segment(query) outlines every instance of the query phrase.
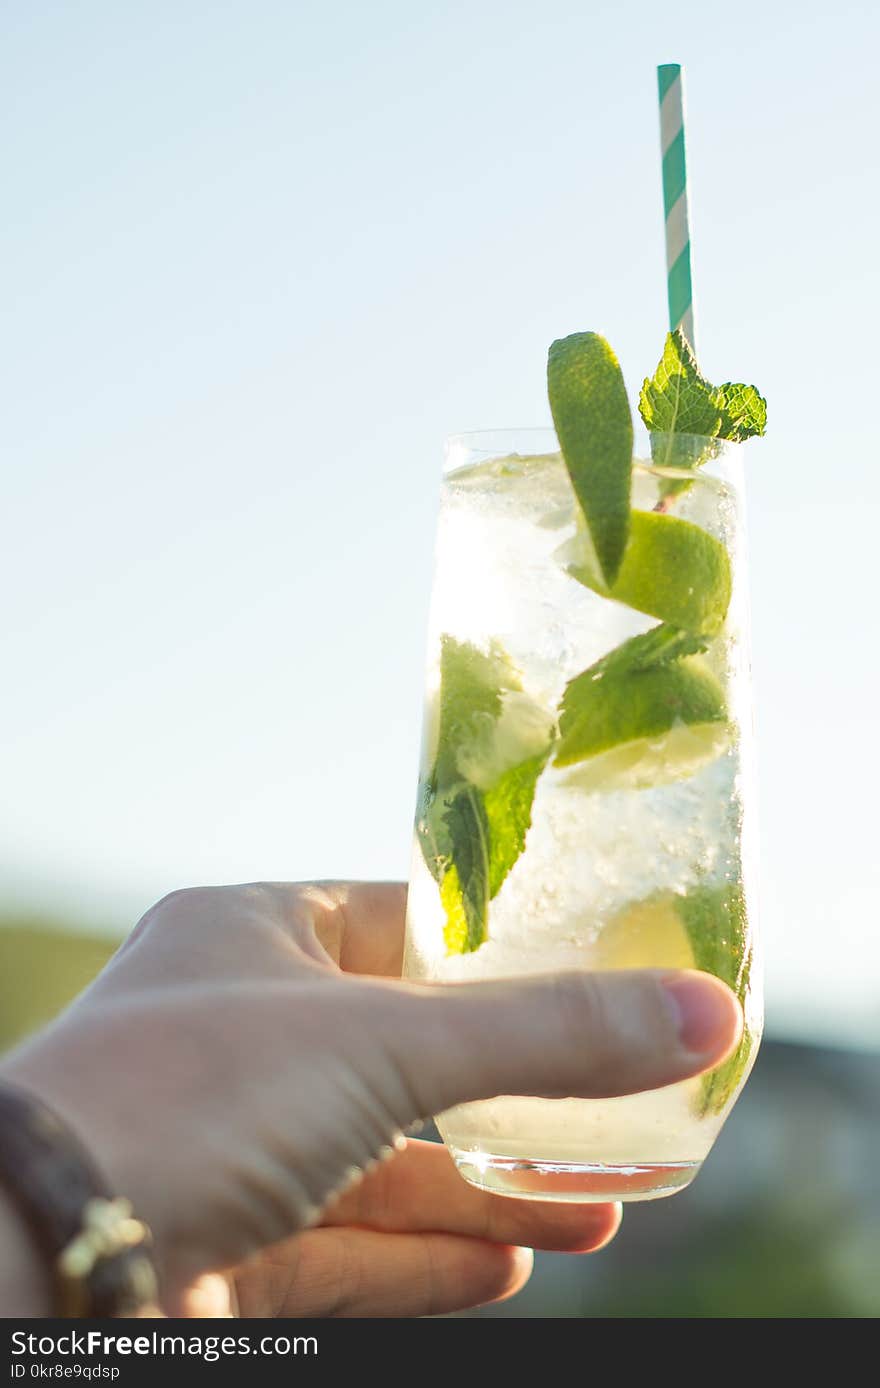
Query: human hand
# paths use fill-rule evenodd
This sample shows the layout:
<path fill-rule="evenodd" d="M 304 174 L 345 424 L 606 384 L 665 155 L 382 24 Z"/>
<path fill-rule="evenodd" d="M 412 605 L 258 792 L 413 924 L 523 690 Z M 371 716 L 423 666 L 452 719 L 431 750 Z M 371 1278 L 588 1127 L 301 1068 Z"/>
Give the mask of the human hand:
<path fill-rule="evenodd" d="M 399 981 L 405 894 L 401 886 L 258 884 L 244 887 L 191 889 L 168 896 L 148 912 L 95 983 L 56 1023 L 3 1061 L 2 1074 L 31 1088 L 79 1131 L 111 1181 L 152 1227 L 165 1303 L 170 1310 L 206 1311 L 220 1283 L 208 1281 L 192 1292 L 202 1274 L 235 1268 L 256 1253 L 271 1250 L 238 1274 L 244 1314 L 422 1314 L 511 1292 L 529 1273 L 519 1243 L 587 1249 L 608 1241 L 617 1222 L 614 1206 L 555 1208 L 480 1194 L 462 1183 L 443 1152 L 417 1143 L 379 1169 L 414 1121 L 457 1103 L 503 1093 L 597 1097 L 655 1088 L 717 1065 L 737 1042 L 742 1019 L 734 996 L 713 977 L 684 972 L 561 973 L 489 983 L 426 986 Z"/>

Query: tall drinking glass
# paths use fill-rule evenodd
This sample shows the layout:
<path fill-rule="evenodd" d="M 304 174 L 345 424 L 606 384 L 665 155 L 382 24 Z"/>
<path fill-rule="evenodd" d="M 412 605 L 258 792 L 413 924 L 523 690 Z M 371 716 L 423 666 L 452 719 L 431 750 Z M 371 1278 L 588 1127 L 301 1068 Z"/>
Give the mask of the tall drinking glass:
<path fill-rule="evenodd" d="M 439 1116 L 437 1125 L 462 1174 L 477 1186 L 513 1195 L 575 1201 L 654 1198 L 680 1190 L 696 1176 L 747 1076 L 759 1044 L 762 1016 L 754 921 L 755 877 L 750 684 L 740 445 L 716 444 L 700 469 L 658 467 L 651 459 L 688 456 L 687 439 L 643 441 L 633 468 L 631 550 L 614 598 L 591 583 L 576 499 L 553 430 L 458 435 L 447 443 L 430 625 L 422 762 L 408 909 L 405 973 L 413 979 L 442 981 L 486 979 L 561 969 L 697 968 L 714 973 L 734 989 L 744 1006 L 745 1030 L 738 1051 L 711 1074 L 638 1095 L 605 1099 L 503 1097 L 459 1106 Z M 651 666 L 650 651 L 671 632 L 679 657 Z M 653 609 L 703 633 L 693 638 L 651 615 Z M 644 540 L 662 531 L 665 547 Z M 708 451 L 698 439 L 690 456 Z"/>

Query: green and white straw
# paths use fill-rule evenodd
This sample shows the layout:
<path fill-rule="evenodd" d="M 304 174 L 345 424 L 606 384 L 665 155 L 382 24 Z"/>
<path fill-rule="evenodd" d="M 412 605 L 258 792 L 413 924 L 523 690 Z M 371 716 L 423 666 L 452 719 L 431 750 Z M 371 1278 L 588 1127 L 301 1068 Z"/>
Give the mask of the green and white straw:
<path fill-rule="evenodd" d="M 695 351 L 693 303 L 683 109 L 682 70 L 678 63 L 658 66 L 658 89 L 660 109 L 663 195 L 664 201 L 668 302 L 670 331 L 680 328 Z"/>

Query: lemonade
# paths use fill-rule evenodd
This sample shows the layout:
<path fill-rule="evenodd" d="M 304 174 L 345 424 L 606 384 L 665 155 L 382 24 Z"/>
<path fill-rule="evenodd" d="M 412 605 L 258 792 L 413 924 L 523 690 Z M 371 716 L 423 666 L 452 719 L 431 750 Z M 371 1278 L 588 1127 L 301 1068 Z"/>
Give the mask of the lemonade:
<path fill-rule="evenodd" d="M 484 979 L 561 969 L 696 968 L 714 972 L 737 991 L 747 1021 L 740 1049 L 714 1073 L 641 1095 L 599 1100 L 505 1097 L 457 1107 L 437 1120 L 462 1174 L 478 1185 L 512 1194 L 571 1200 L 656 1197 L 686 1186 L 702 1163 L 748 1074 L 760 1036 L 761 1012 L 754 952 L 749 679 L 739 457 L 721 427 L 703 436 L 655 429 L 634 460 L 628 404 L 602 357 L 596 405 L 594 337 L 575 349 L 576 380 L 566 382 L 579 435 L 574 441 L 550 389 L 557 430 L 459 437 L 450 441 L 441 502 L 420 787 L 409 899 L 406 974 L 437 981 Z M 599 414 L 599 442 L 589 429 Z"/>

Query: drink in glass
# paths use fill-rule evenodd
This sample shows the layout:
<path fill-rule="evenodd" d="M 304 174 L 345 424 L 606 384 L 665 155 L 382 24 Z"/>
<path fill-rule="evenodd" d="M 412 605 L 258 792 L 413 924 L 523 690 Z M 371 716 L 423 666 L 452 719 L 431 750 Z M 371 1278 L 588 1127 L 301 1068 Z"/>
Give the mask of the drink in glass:
<path fill-rule="evenodd" d="M 430 625 L 423 749 L 409 900 L 405 973 L 416 980 L 465 981 L 567 969 L 702 968 L 722 978 L 742 1000 L 746 1024 L 739 1049 L 712 1073 L 646 1093 L 605 1099 L 501 1097 L 458 1107 L 438 1117 L 438 1126 L 463 1176 L 479 1186 L 509 1194 L 565 1200 L 647 1199 L 675 1192 L 695 1177 L 748 1075 L 761 1035 L 761 1004 L 754 924 L 755 875 L 748 619 L 743 537 L 741 447 L 735 442 L 654 432 L 631 457 L 625 552 L 611 583 L 596 558 L 603 525 L 600 503 L 585 523 L 582 496 L 553 429 L 460 435 L 447 443 Z"/>

